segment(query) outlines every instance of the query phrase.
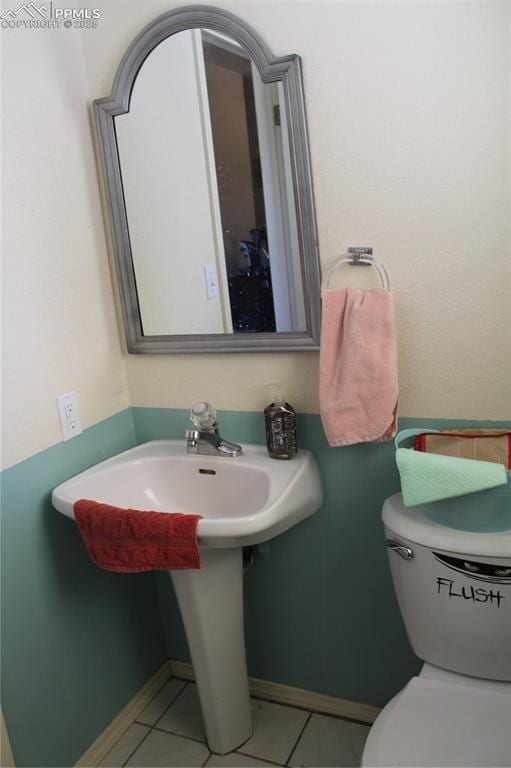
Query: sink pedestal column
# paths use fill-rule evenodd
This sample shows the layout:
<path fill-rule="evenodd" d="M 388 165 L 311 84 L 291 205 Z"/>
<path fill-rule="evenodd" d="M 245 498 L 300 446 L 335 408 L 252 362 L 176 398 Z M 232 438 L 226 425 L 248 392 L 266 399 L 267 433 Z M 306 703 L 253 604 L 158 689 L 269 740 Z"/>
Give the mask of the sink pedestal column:
<path fill-rule="evenodd" d="M 246 664 L 243 619 L 243 581 L 242 548 L 201 550 L 202 566 L 201 570 L 170 571 L 184 626 L 195 674 L 208 743 L 213 752 L 224 754 L 237 748 L 251 736 L 252 726 Z"/>

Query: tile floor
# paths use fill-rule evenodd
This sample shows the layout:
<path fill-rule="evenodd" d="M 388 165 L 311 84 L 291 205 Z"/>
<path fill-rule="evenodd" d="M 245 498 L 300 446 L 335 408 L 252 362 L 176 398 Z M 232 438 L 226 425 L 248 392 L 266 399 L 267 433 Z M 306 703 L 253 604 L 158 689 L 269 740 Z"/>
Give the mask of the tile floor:
<path fill-rule="evenodd" d="M 236 751 L 222 756 L 210 753 L 206 743 L 204 728 L 195 684 L 174 678 L 167 682 L 103 760 L 101 766 L 112 768 L 127 766 L 138 768 L 198 768 L 204 766 L 208 768 L 247 768 L 259 766 L 274 766 L 344 768 L 354 768 L 359 765 L 369 726 L 346 720 L 252 698 L 254 735 Z"/>

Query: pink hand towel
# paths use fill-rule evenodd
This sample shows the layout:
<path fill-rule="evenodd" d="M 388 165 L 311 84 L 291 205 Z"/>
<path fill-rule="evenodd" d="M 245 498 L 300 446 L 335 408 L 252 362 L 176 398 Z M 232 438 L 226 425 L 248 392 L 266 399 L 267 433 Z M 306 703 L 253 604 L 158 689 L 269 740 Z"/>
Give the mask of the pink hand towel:
<path fill-rule="evenodd" d="M 342 446 L 365 442 L 382 442 L 392 439 L 396 431 L 398 392 L 397 357 L 393 298 L 390 292 L 380 287 L 364 291 L 353 287 L 340 290 L 330 289 L 322 291 L 322 325 L 320 355 L 320 412 L 326 437 L 331 446 Z"/>

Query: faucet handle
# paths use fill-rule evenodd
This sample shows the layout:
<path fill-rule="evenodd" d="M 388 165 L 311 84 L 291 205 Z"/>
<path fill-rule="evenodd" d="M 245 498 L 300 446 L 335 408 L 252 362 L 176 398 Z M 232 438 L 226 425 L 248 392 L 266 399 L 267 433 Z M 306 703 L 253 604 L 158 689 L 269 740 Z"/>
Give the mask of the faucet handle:
<path fill-rule="evenodd" d="M 216 415 L 217 417 L 216 410 L 207 402 L 198 402 L 193 405 L 191 409 L 190 418 L 193 424 L 201 430 L 205 430 L 214 431 L 217 424 Z"/>

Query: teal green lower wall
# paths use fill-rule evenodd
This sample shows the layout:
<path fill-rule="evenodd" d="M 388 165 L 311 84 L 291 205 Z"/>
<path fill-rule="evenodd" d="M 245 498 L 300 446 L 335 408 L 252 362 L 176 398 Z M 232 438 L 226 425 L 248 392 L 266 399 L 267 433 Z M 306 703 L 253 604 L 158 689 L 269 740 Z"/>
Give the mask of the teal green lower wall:
<path fill-rule="evenodd" d="M 325 501 L 321 511 L 271 542 L 269 559 L 258 560 L 245 576 L 245 596 L 246 638 L 249 675 L 336 696 L 384 705 L 418 670 L 421 664 L 410 649 L 395 599 L 389 571 L 380 514 L 383 499 L 399 490 L 399 480 L 395 466 L 393 442 L 331 449 L 326 442 L 318 415 L 297 415 L 299 445 L 314 452 L 325 491 Z M 133 417 L 138 443 L 153 439 L 180 438 L 188 424 L 188 410 L 133 408 Z M 157 576 L 168 654 L 172 659 L 189 660 L 178 610 L 166 577 Z M 221 432 L 226 438 L 239 442 L 265 443 L 264 421 L 261 413 L 221 412 Z M 400 428 L 427 427 L 438 428 L 478 426 L 473 422 L 435 420 L 401 419 Z"/>
<path fill-rule="evenodd" d="M 94 426 L 75 439 L 52 447 L 2 472 L 1 558 L 2 706 L 17 766 L 71 766 L 164 661 L 166 653 L 153 574 L 127 576 L 102 572 L 88 558 L 75 523 L 54 510 L 50 497 L 53 487 L 88 467 L 136 444 L 131 413 L 127 410 Z"/>
<path fill-rule="evenodd" d="M 188 410 L 132 408 L 96 425 L 71 441 L 54 446 L 2 472 L 1 561 L 2 705 L 17 766 L 71 766 L 167 658 L 188 660 L 187 645 L 168 577 L 163 574 L 126 575 L 103 572 L 88 559 L 75 524 L 52 509 L 50 492 L 59 483 L 103 459 L 151 439 L 181 439 L 188 422 Z M 384 498 L 399 489 L 392 443 L 329 449 L 317 415 L 298 415 L 299 445 L 314 452 L 325 490 L 325 502 L 321 511 L 271 542 L 269 558 L 257 561 L 245 576 L 247 656 L 250 676 L 346 698 L 383 704 L 421 667 L 408 645 L 394 596 L 384 548 L 380 511 Z M 264 443 L 264 421 L 260 413 L 221 412 L 223 435 L 238 442 Z M 476 426 L 472 423 L 403 419 L 400 427 Z"/>

